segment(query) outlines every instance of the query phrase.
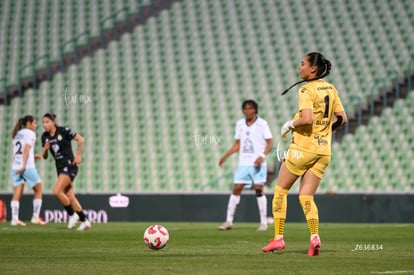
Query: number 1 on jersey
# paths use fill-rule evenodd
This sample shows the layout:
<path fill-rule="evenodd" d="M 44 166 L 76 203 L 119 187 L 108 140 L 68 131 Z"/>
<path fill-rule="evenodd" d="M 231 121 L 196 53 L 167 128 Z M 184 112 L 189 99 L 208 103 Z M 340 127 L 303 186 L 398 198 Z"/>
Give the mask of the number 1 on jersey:
<path fill-rule="evenodd" d="M 328 118 L 329 116 L 329 95 L 327 95 L 324 97 L 325 109 L 324 114 L 324 118 Z"/>

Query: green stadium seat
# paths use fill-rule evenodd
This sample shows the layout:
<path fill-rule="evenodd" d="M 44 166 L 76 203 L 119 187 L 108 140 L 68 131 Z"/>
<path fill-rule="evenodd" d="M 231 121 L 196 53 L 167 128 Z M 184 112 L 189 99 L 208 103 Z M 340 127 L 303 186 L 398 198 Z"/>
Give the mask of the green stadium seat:
<path fill-rule="evenodd" d="M 240 106 L 243 99 L 254 98 L 260 103 L 260 115 L 267 119 L 277 142 L 280 126 L 296 112 L 296 87 L 288 96 L 280 97 L 278 93 L 298 79 L 297 67 L 303 54 L 308 51 L 318 49 L 334 62 L 334 70 L 328 79 L 336 85 L 345 104 L 353 96 L 359 96 L 365 104 L 374 80 L 385 75 L 390 70 L 405 67 L 412 51 L 413 38 L 412 1 L 401 1 L 391 4 L 383 0 L 378 4 L 351 0 L 344 2 L 318 0 L 311 4 L 296 0 L 288 2 L 248 1 L 203 1 L 185 0 L 174 3 L 172 7 L 121 37 L 120 41 L 114 41 L 77 65 L 71 66 L 65 74 L 57 73 L 51 83 L 42 83 L 37 91 L 28 91 L 23 98 L 13 99 L 11 106 L 0 106 L 0 114 L 7 122 L 0 126 L 2 130 L 3 163 L 9 163 L 9 135 L 11 124 L 23 113 L 29 111 L 40 117 L 45 112 L 52 111 L 58 113 L 58 121 L 84 133 L 87 143 L 82 171 L 78 179 L 77 192 L 190 192 L 199 191 L 208 186 L 210 191 L 228 192 L 231 178 L 208 185 L 221 175 L 234 172 L 234 164 L 218 170 L 217 161 L 232 143 L 235 122 L 242 117 Z M 369 124 L 333 146 L 334 156 L 319 191 L 354 192 L 408 192 L 413 190 L 412 153 L 414 132 L 407 124 L 413 116 L 413 97 L 396 102 L 396 107 L 388 109 L 380 117 L 372 119 Z M 0 74 L 17 83 L 18 69 L 35 55 L 47 53 L 55 60 L 59 57 L 61 44 L 81 30 L 90 29 L 93 36 L 99 35 L 99 21 L 124 5 L 129 6 L 131 14 L 152 1 L 125 0 L 108 2 L 86 2 L 82 4 L 24 5 L 10 1 L 0 11 L 3 22 L 13 22 L 15 18 L 26 18 L 19 24 L 5 24 L 3 28 L 9 31 L 0 33 L 6 42 L 0 45 Z M 308 39 L 311 35 L 310 29 L 304 28 L 299 30 L 294 22 L 303 21 L 305 26 L 310 20 L 305 11 L 320 11 L 327 15 L 315 24 L 320 31 L 318 39 Z M 224 144 L 195 147 L 193 136 L 196 129 L 203 134 L 220 136 Z M 93 99 L 90 104 L 65 104 L 63 94 L 67 86 L 77 94 L 86 93 Z M 45 191 L 51 192 L 55 179 L 52 162 L 38 166 L 40 173 L 45 180 Z M 9 182 L 8 169 L 2 169 L 0 177 L 1 182 Z M 371 37 L 370 26 L 381 26 L 381 31 Z M 381 18 L 393 18 L 384 25 Z M 338 41 L 334 48 L 327 41 Z M 1 190 L 12 191 L 10 184 Z M 356 32 L 354 25 L 361 26 Z"/>

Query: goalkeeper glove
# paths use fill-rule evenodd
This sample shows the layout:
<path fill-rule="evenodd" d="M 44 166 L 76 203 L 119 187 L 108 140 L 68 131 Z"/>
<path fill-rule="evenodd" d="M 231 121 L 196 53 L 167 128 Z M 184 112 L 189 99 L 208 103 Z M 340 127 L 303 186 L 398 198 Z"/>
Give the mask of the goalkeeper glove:
<path fill-rule="evenodd" d="M 284 139 L 285 140 L 288 133 L 293 129 L 294 129 L 293 122 L 293 120 L 291 120 L 287 121 L 282 127 L 281 132 L 282 139 Z"/>

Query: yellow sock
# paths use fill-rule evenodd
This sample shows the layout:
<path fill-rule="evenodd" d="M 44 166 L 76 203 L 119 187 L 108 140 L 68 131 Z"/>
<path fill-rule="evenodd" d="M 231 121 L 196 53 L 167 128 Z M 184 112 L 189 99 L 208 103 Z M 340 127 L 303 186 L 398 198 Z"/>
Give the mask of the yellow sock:
<path fill-rule="evenodd" d="M 274 220 L 274 238 L 277 239 L 281 237 L 283 237 L 285 220 L 286 220 L 287 204 L 287 197 L 288 191 L 287 189 L 283 189 L 278 186 L 276 186 L 274 191 L 274 195 L 272 203 L 272 208 Z"/>
<path fill-rule="evenodd" d="M 318 209 L 314 201 L 314 197 L 310 195 L 300 195 L 299 198 L 300 203 L 303 209 L 304 214 L 306 218 L 307 222 L 310 232 L 311 235 L 316 234 L 318 234 L 319 224 Z"/>

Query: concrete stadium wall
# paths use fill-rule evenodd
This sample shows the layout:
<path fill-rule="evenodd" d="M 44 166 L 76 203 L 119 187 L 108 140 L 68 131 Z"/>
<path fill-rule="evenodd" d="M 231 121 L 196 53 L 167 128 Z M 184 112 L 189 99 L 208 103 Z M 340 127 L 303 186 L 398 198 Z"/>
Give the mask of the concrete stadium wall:
<path fill-rule="evenodd" d="M 123 194 L 127 197 L 112 197 L 114 208 L 109 205 L 110 197 L 115 195 L 103 194 L 96 195 L 90 194 L 80 194 L 78 198 L 92 221 L 97 222 L 120 221 L 147 221 L 151 222 L 166 221 L 186 221 L 190 222 L 203 221 L 222 222 L 225 218 L 228 194 Z M 345 222 L 370 223 L 375 222 L 408 223 L 414 222 L 414 194 L 387 195 L 383 194 L 337 194 L 335 195 L 317 195 L 315 199 L 318 205 L 321 222 Z M 243 194 L 235 218 L 235 222 L 259 222 L 257 203 L 254 194 Z M 53 195 L 44 195 L 41 216 L 49 222 L 66 222 L 66 213 Z M 287 222 L 304 222 L 305 220 L 299 203 L 297 194 L 290 194 L 288 198 L 288 205 Z M 20 209 L 20 219 L 25 220 L 30 220 L 32 212 L 32 195 L 26 191 L 27 195 L 23 196 Z M 0 198 L 7 204 L 7 219 L 10 219 L 10 206 L 11 194 L 1 194 Z M 268 195 L 268 216 L 271 216 L 271 207 L 272 195 Z M 129 200 L 128 207 L 119 207 L 124 201 Z"/>

